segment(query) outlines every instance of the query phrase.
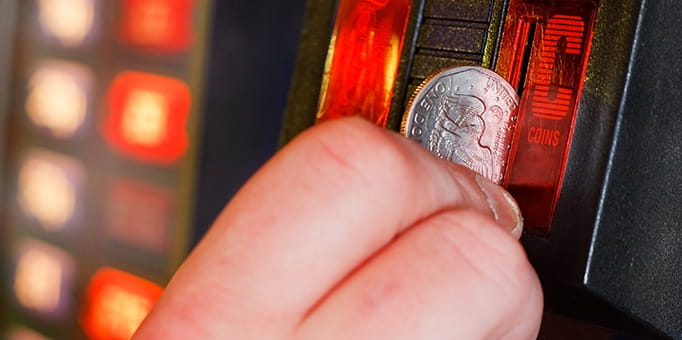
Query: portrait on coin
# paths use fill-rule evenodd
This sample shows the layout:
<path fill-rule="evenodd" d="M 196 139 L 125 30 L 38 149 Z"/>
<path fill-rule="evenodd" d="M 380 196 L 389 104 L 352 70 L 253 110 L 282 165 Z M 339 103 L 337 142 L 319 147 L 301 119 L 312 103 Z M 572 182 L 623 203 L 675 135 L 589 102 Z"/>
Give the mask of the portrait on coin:
<path fill-rule="evenodd" d="M 429 150 L 437 156 L 466 166 L 478 172 L 482 175 L 488 177 L 493 173 L 493 161 L 492 152 L 489 146 L 482 143 L 485 130 L 483 115 L 486 111 L 485 103 L 475 96 L 458 94 L 450 94 L 443 97 L 438 110 L 434 128 L 429 137 Z"/>

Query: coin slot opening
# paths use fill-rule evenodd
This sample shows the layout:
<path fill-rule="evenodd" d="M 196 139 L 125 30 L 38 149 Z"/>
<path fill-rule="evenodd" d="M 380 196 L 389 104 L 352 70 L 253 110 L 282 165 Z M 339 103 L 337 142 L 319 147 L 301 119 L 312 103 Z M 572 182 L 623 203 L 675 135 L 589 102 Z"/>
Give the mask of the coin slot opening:
<path fill-rule="evenodd" d="M 529 23 L 525 22 L 523 26 L 525 27 L 524 31 L 528 31 L 523 35 L 525 38 L 525 47 L 523 51 L 523 56 L 522 61 L 520 64 L 520 73 L 518 82 L 515 87 L 517 91 L 520 98 L 523 94 L 523 90 L 525 86 L 527 79 L 528 68 L 530 63 L 531 55 L 534 45 L 534 41 L 537 27 L 537 23 Z"/>

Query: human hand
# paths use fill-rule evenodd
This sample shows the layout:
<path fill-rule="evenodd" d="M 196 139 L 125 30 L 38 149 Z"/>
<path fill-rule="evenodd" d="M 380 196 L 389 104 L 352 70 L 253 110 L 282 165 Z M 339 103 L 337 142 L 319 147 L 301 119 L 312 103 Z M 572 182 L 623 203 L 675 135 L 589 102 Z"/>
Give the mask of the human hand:
<path fill-rule="evenodd" d="M 411 141 L 353 117 L 321 124 L 302 134 L 268 162 L 229 203 L 206 236 L 181 267 L 134 339 L 264 339 L 283 340 L 336 339 L 529 339 L 536 338 L 542 312 L 541 286 L 518 241 L 523 224 L 516 206 L 503 189 L 464 168 L 436 158 Z"/>

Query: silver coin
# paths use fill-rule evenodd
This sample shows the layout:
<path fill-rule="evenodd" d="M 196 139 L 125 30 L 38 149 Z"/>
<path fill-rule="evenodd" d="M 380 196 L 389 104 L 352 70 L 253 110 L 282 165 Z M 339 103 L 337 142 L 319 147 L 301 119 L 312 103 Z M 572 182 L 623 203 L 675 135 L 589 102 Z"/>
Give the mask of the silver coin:
<path fill-rule="evenodd" d="M 486 68 L 469 66 L 446 69 L 430 77 L 417 89 L 410 102 L 403 118 L 402 133 L 411 139 L 416 141 L 437 156 L 465 166 L 498 183 L 502 183 L 513 135 L 519 98 L 512 86 L 498 74 Z"/>

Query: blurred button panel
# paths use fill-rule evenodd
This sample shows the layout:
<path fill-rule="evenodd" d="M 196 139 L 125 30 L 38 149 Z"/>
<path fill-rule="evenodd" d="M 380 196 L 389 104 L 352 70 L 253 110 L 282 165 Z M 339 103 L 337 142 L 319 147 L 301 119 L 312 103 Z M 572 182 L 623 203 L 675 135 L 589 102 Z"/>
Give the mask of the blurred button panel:
<path fill-rule="evenodd" d="M 194 189 L 199 181 L 200 145 L 204 140 L 198 129 L 201 112 L 196 104 L 202 102 L 210 33 L 224 26 L 211 24 L 213 0 L 50 0 L 0 1 L 0 82 L 6 91 L 0 92 L 0 190 L 6 201 L 0 214 L 0 238 L 10 249 L 0 256 L 0 286 L 8 288 L 0 294 L 0 324 L 17 325 L 11 336 L 17 339 L 40 339 L 22 326 L 56 339 L 128 339 L 154 303 L 162 288 L 128 273 L 134 273 L 159 284 L 165 283 L 187 253 L 195 233 Z M 91 273 L 100 268 L 106 268 L 91 278 Z M 1 329 L 0 339 L 9 336 Z"/>

